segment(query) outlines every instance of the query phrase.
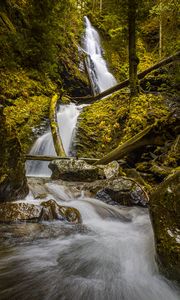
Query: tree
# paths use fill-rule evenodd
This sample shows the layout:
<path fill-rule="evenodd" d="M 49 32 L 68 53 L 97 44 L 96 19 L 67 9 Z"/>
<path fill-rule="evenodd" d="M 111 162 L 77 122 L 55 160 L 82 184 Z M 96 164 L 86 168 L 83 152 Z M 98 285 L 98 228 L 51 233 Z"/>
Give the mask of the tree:
<path fill-rule="evenodd" d="M 128 0 L 128 18 L 129 38 L 129 72 L 130 90 L 131 96 L 134 96 L 138 94 L 138 85 L 137 68 L 139 61 L 139 60 L 136 53 L 136 22 L 137 0 Z"/>

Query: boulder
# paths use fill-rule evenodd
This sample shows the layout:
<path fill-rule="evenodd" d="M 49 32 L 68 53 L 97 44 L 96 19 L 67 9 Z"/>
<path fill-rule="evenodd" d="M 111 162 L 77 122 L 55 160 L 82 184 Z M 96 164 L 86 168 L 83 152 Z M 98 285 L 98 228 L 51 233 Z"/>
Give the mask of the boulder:
<path fill-rule="evenodd" d="M 168 278 L 176 280 L 180 282 L 180 222 L 179 224 L 180 218 L 180 171 L 175 171 L 175 173 L 171 175 L 163 182 L 162 182 L 152 194 L 150 198 L 150 213 L 152 221 L 154 231 L 156 248 L 157 252 L 157 258 L 161 270 Z"/>
<path fill-rule="evenodd" d="M 52 161 L 49 165 L 49 167 L 52 171 L 52 173 L 51 178 L 56 180 L 59 179 L 70 181 L 93 181 L 99 178 L 98 168 L 94 166 L 88 164 L 84 161 L 83 160 L 69 159 L 65 159 L 63 160 L 56 160 Z"/>
<path fill-rule="evenodd" d="M 110 181 L 108 180 L 104 188 L 100 189 L 96 194 L 96 198 L 101 200 L 109 204 L 116 204 L 118 203 L 125 206 L 131 206 L 136 205 L 146 207 L 148 202 L 148 198 L 147 194 L 143 188 L 136 182 L 130 178 L 120 177 L 120 178 Z"/>
<path fill-rule="evenodd" d="M 22 221 L 31 221 L 38 222 L 40 218 L 41 214 L 42 208 L 41 206 L 28 203 L 21 203 L 12 202 L 8 203 L 4 203 L 0 204 L 0 222 L 4 223 Z"/>
<path fill-rule="evenodd" d="M 18 202 L 4 203 L 0 204 L 0 222 L 3 223 L 11 223 L 21 221 L 19 222 L 24 222 L 24 221 L 28 222 L 51 221 L 56 220 L 67 221 L 74 224 L 81 223 L 81 216 L 79 212 L 76 208 L 62 206 L 58 205 L 56 201 L 52 200 L 42 202 L 40 205 L 38 205 L 22 202 Z"/>
<path fill-rule="evenodd" d="M 120 167 L 118 162 L 117 161 L 113 161 L 108 164 L 106 165 L 97 165 L 97 166 L 99 169 L 99 173 L 100 177 L 108 179 L 113 179 L 117 178 L 121 175 L 124 175 L 121 168 Z"/>
<path fill-rule="evenodd" d="M 43 206 L 43 210 L 42 217 L 43 220 L 54 220 L 52 219 L 61 220 L 67 220 L 68 222 L 75 223 L 81 223 L 81 216 L 78 210 L 75 208 L 63 206 L 58 205 L 56 201 L 52 200 L 48 200 L 48 201 L 41 202 L 41 206 Z"/>

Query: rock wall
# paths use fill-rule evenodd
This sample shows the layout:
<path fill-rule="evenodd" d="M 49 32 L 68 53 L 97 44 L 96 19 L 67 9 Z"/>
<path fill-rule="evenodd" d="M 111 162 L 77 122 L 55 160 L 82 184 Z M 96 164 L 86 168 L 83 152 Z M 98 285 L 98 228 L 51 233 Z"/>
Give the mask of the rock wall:
<path fill-rule="evenodd" d="M 16 133 L 14 129 L 7 126 L 6 119 L 3 113 L 3 108 L 1 105 L 0 110 L 0 168 L 0 202 L 11 201 L 16 199 L 23 198 L 27 195 L 28 191 L 28 187 L 27 182 L 25 175 L 25 162 L 22 153 L 21 145 L 17 137 Z"/>
<path fill-rule="evenodd" d="M 159 263 L 160 268 L 165 275 L 170 278 L 176 280 L 180 282 L 180 222 L 179 224 L 180 216 L 180 171 L 175 171 L 175 173 L 171 175 L 162 183 L 158 187 L 151 196 L 150 201 L 150 211 L 155 238 L 157 254 L 157 258 Z"/>

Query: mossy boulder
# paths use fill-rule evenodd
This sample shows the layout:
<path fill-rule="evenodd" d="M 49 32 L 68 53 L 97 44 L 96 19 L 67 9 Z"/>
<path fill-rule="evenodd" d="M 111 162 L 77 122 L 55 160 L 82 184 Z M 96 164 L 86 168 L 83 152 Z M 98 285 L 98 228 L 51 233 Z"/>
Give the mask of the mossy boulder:
<path fill-rule="evenodd" d="M 4 203 L 0 204 L 0 222 L 3 223 L 9 223 L 21 221 L 25 221 L 38 222 L 39 218 L 40 219 L 42 207 L 41 207 L 38 205 L 36 205 L 28 203 L 20 203 L 12 202 L 10 203 Z"/>
<path fill-rule="evenodd" d="M 59 179 L 71 181 L 93 181 L 99 178 L 98 168 L 94 166 L 88 165 L 85 161 L 81 160 L 71 159 L 65 159 L 63 160 L 57 160 L 53 161 L 49 164 L 49 168 L 53 171 L 52 172 L 51 178 L 56 180 Z"/>
<path fill-rule="evenodd" d="M 81 217 L 80 213 L 77 209 L 72 207 L 60 206 L 56 201 L 52 200 L 47 200 L 49 201 L 45 201 L 41 202 L 41 206 L 43 206 L 43 212 L 42 216 L 43 220 L 54 220 L 52 219 L 61 220 L 65 220 L 71 223 L 81 223 Z"/>
<path fill-rule="evenodd" d="M 57 205 L 59 204 L 55 201 L 53 200 L 43 201 L 40 205 L 23 202 L 18 202 L 4 203 L 0 204 L 0 223 L 5 223 L 24 222 L 30 222 L 51 221 L 55 220 L 66 221 L 74 224 L 78 223 L 81 223 L 81 216 L 79 212 L 76 208 Z"/>
<path fill-rule="evenodd" d="M 176 280 L 180 282 L 180 222 L 179 224 L 180 216 L 180 171 L 176 171 L 171 175 L 163 182 L 162 182 L 152 194 L 150 200 L 150 211 L 155 238 L 157 254 L 157 258 L 161 269 L 164 274 L 168 277 Z"/>

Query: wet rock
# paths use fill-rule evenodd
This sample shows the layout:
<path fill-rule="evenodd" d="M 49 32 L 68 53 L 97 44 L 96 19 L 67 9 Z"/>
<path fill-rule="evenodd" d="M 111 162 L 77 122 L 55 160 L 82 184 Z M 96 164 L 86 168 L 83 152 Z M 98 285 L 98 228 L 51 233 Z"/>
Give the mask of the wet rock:
<path fill-rule="evenodd" d="M 180 282 L 180 222 L 179 224 L 180 216 L 180 171 L 176 171 L 176 172 L 168 177 L 165 181 L 161 183 L 151 196 L 150 201 L 150 213 L 152 221 L 155 237 L 157 256 L 160 268 L 165 275 L 171 279 L 174 279 Z"/>
<path fill-rule="evenodd" d="M 0 222 L 6 223 L 10 222 L 25 221 L 31 221 L 38 222 L 38 221 L 40 217 L 42 208 L 41 206 L 27 203 L 18 203 L 12 202 L 10 203 L 4 203 L 0 204 Z"/>
<path fill-rule="evenodd" d="M 78 210 L 74 208 L 70 207 L 61 206 L 56 203 L 57 202 L 53 200 L 43 201 L 40 205 L 37 205 L 23 202 L 21 203 L 17 203 L 13 202 L 9 203 L 4 203 L 0 204 L 0 222 L 3 223 L 22 222 L 26 221 L 27 222 L 51 221 L 55 220 L 68 221 L 68 222 L 76 224 L 77 223 L 81 223 L 81 216 Z"/>
<path fill-rule="evenodd" d="M 81 216 L 79 212 L 76 208 L 62 206 L 58 205 L 56 201 L 52 200 L 48 200 L 41 203 L 41 206 L 43 206 L 42 219 L 47 221 L 56 219 L 57 220 L 67 220 L 68 222 L 75 223 L 81 223 Z"/>
<path fill-rule="evenodd" d="M 131 206 L 136 205 L 146 207 L 147 205 L 148 200 L 145 192 L 140 186 L 140 185 L 128 178 L 120 178 L 112 181 L 108 181 L 106 187 L 102 189 L 97 192 L 96 197 L 97 198 L 109 204 L 113 204 L 118 203 L 125 206 Z"/>
<path fill-rule="evenodd" d="M 46 184 L 45 186 L 46 180 L 43 178 L 28 178 L 28 183 L 29 189 L 35 199 L 41 199 L 46 198 L 47 194 Z"/>
<path fill-rule="evenodd" d="M 67 236 L 73 234 L 79 233 L 83 234 L 89 232 L 89 231 L 85 225 L 81 224 L 73 224 L 73 225 L 60 222 L 37 223 L 32 223 L 22 222 L 24 223 L 15 224 L 17 223 L 11 224 L 0 224 L 0 240 L 1 242 L 5 242 L 11 244 L 15 244 L 21 242 L 28 242 L 37 239 L 55 238 L 61 236 Z"/>
<path fill-rule="evenodd" d="M 102 201 L 107 204 L 112 205 L 117 205 L 117 202 L 112 200 L 112 198 L 109 194 L 107 190 L 109 189 L 104 188 L 97 192 L 96 197 L 96 199 L 98 199 Z"/>
<path fill-rule="evenodd" d="M 85 161 L 81 160 L 72 159 L 68 160 L 57 160 L 53 161 L 49 164 L 49 168 L 52 170 L 52 174 L 51 178 L 56 180 L 59 179 L 70 181 L 93 181 L 99 178 L 98 169 L 97 167 L 89 165 Z"/>

